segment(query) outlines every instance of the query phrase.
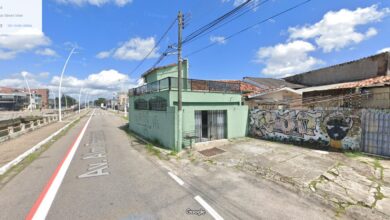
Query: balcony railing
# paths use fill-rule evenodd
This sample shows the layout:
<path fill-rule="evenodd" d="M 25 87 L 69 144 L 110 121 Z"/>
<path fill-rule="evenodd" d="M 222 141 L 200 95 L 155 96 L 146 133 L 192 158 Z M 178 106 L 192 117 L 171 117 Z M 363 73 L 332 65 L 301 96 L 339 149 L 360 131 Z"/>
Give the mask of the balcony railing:
<path fill-rule="evenodd" d="M 214 81 L 206 80 L 186 79 L 182 79 L 182 91 L 195 91 L 204 92 L 227 93 L 241 93 L 240 84 L 239 82 L 230 82 Z M 169 90 L 170 91 L 177 91 L 178 85 L 178 78 L 172 77 L 168 77 L 161 80 L 150 83 L 143 86 L 131 89 L 129 91 L 130 96 L 137 96 L 143 94 Z"/>

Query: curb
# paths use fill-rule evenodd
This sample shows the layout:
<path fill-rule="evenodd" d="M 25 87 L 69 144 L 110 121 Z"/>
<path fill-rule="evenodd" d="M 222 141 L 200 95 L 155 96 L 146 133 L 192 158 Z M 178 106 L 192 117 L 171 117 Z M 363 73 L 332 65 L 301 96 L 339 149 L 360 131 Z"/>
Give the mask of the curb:
<path fill-rule="evenodd" d="M 34 152 L 42 147 L 42 145 L 46 144 L 48 142 L 54 137 L 67 128 L 73 123 L 79 119 L 80 117 L 70 122 L 60 129 L 52 134 L 48 137 L 31 148 L 23 153 L 13 160 L 9 162 L 0 168 L 0 175 L 2 175 L 13 167 L 20 163 L 21 161 Z"/>

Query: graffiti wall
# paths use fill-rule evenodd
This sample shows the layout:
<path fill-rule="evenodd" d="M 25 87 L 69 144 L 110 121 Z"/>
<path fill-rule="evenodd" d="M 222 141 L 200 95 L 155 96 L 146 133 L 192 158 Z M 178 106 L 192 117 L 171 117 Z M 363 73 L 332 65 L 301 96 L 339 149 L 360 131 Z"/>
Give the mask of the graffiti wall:
<path fill-rule="evenodd" d="M 334 148 L 353 149 L 359 149 L 360 139 L 360 116 L 358 112 L 344 111 L 301 110 L 264 110 L 254 109 L 250 111 L 250 134 L 260 138 L 285 142 L 298 142 L 298 144 L 310 144 L 321 147 L 329 146 Z"/>

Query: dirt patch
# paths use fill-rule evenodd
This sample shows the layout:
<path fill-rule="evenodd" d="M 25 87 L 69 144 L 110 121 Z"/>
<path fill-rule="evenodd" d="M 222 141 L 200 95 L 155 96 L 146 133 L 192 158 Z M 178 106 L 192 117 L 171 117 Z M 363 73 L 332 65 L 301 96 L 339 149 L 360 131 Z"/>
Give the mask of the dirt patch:
<path fill-rule="evenodd" d="M 214 147 L 214 148 L 207 149 L 205 150 L 199 151 L 199 153 L 207 157 L 209 157 L 224 153 L 225 151 L 219 148 Z"/>

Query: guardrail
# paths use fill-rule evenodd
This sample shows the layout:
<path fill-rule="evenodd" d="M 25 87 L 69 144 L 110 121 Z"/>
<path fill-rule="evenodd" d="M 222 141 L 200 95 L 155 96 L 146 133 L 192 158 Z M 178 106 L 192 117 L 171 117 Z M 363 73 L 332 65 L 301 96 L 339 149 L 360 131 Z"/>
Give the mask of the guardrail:
<path fill-rule="evenodd" d="M 236 82 L 230 82 L 218 81 L 206 80 L 188 79 L 184 78 L 186 79 L 182 79 L 182 87 L 183 91 L 192 91 L 205 92 L 228 93 L 241 93 L 240 83 Z M 147 84 L 143 86 L 135 88 L 129 90 L 129 95 L 132 96 L 143 95 L 141 94 L 163 91 L 167 90 L 172 91 L 177 90 L 178 86 L 178 79 L 174 77 L 168 77 L 163 79 L 153 82 Z"/>
<path fill-rule="evenodd" d="M 58 115 L 47 115 L 42 118 L 38 118 L 27 122 L 22 122 L 18 123 L 15 125 L 9 126 L 6 128 L 0 129 L 0 143 L 20 136 L 24 134 L 37 129 L 54 122 L 58 121 Z M 71 115 L 72 112 L 68 111 L 63 113 L 65 118 Z"/>

